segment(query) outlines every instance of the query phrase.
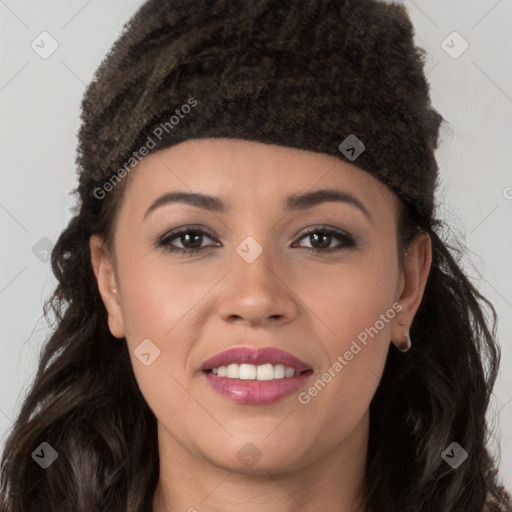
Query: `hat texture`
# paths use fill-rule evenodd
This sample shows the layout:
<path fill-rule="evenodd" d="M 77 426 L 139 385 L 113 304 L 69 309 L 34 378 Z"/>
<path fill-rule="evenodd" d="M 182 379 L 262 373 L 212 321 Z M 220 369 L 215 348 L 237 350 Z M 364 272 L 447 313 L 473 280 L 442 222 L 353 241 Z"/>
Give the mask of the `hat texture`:
<path fill-rule="evenodd" d="M 90 191 L 93 185 L 125 176 L 144 155 L 189 139 L 212 137 L 237 138 L 275 144 L 329 154 L 369 172 L 392 189 L 422 217 L 431 218 L 438 170 L 434 154 L 442 117 L 430 104 L 429 89 L 423 69 L 425 52 L 413 44 L 414 29 L 403 6 L 371 0 L 205 0 L 198 4 L 195 0 L 149 0 L 125 26 L 125 30 L 99 68 L 84 97 L 78 161 L 81 168 L 81 189 Z"/>

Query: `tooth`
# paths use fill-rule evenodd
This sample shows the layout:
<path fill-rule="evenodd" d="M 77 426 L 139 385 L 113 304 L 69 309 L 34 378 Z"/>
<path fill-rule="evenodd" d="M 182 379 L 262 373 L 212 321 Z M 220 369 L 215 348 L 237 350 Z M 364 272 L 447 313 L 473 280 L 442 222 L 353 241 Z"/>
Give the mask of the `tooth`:
<path fill-rule="evenodd" d="M 237 364 L 230 364 L 227 366 L 226 373 L 226 377 L 231 378 L 239 378 L 240 376 L 239 369 L 239 365 Z"/>
<path fill-rule="evenodd" d="M 250 364 L 243 364 L 239 365 L 234 363 L 226 366 L 222 366 L 212 369 L 212 373 L 220 377 L 224 377 L 245 380 L 259 380 L 261 381 L 287 378 L 291 378 L 300 374 L 300 372 L 291 367 L 286 367 L 281 364 L 273 365 L 269 363 L 257 366 Z"/>
<path fill-rule="evenodd" d="M 277 379 L 281 379 L 285 377 L 285 366 L 281 364 L 277 364 L 274 368 L 274 378 Z"/>
<path fill-rule="evenodd" d="M 239 378 L 243 380 L 252 380 L 256 379 L 256 368 L 254 365 L 248 364 L 241 364 L 239 367 Z"/>
<path fill-rule="evenodd" d="M 273 380 L 274 378 L 274 368 L 272 364 L 268 363 L 269 364 L 259 365 L 257 368 L 257 380 L 263 381 L 264 380 Z"/>
<path fill-rule="evenodd" d="M 285 370 L 285 377 L 288 378 L 293 377 L 295 374 L 295 369 L 291 368 L 292 367 L 287 367 Z"/>

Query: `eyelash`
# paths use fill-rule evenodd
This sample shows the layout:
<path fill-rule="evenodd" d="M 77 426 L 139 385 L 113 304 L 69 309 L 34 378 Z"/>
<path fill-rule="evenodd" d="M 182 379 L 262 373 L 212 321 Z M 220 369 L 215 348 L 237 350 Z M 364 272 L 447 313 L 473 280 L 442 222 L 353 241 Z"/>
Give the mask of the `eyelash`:
<path fill-rule="evenodd" d="M 314 227 L 304 234 L 297 240 L 300 240 L 314 233 L 320 233 L 333 236 L 343 243 L 340 247 L 328 249 L 324 249 L 304 248 L 311 253 L 316 255 L 320 254 L 331 253 L 347 248 L 354 248 L 357 244 L 357 239 L 351 235 L 338 229 L 327 227 Z M 154 245 L 158 248 L 162 248 L 167 251 L 173 253 L 179 253 L 184 256 L 191 256 L 206 248 L 206 247 L 191 249 L 184 249 L 171 246 L 171 242 L 185 234 L 191 233 L 205 235 L 212 240 L 215 240 L 209 233 L 201 229 L 187 228 L 176 232 L 167 234 L 161 237 Z"/>

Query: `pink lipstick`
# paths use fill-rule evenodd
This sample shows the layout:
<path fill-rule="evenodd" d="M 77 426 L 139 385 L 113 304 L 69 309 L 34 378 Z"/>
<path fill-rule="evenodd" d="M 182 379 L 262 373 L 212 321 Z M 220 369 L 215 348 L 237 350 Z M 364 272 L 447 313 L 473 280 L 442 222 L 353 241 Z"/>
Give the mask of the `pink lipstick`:
<path fill-rule="evenodd" d="M 247 346 L 237 346 L 226 350 L 216 355 L 204 362 L 201 368 L 210 387 L 220 394 L 238 403 L 245 404 L 266 404 L 273 403 L 293 393 L 302 387 L 314 372 L 311 366 L 289 353 L 273 347 L 265 347 L 257 349 Z"/>

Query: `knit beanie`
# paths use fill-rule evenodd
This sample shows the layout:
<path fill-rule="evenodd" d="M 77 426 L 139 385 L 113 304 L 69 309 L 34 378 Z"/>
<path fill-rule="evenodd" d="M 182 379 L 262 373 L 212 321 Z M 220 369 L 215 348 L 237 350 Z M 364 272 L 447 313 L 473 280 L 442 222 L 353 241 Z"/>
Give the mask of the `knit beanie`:
<path fill-rule="evenodd" d="M 134 15 L 99 67 L 84 96 L 77 162 L 80 168 L 79 189 L 82 201 L 96 202 L 99 208 L 104 197 L 123 180 L 144 156 L 188 139 L 223 137 L 251 140 L 328 154 L 359 167 L 387 185 L 423 219 L 431 219 L 438 171 L 434 155 L 442 116 L 431 107 L 428 86 L 423 70 L 425 51 L 413 44 L 414 31 L 404 6 L 373 0 L 190 0 L 148 0 Z"/>

